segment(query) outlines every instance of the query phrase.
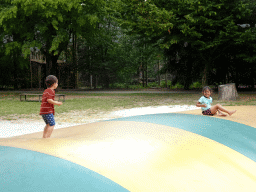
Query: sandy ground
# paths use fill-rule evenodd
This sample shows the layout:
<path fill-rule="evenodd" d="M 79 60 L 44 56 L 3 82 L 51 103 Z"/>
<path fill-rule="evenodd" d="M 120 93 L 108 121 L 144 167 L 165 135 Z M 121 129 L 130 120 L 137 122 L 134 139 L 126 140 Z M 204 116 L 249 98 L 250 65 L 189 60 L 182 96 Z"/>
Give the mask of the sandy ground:
<path fill-rule="evenodd" d="M 250 126 L 256 128 L 256 107 L 255 105 L 251 105 L 249 106 L 224 106 L 224 108 L 230 111 L 235 110 L 237 110 L 236 113 L 231 116 L 227 115 L 226 117 L 216 116 L 218 115 L 212 116 L 215 118 L 219 118 L 227 120 L 232 121 Z M 200 115 L 201 113 L 201 109 L 199 108 L 195 110 L 188 110 L 181 113 L 196 115 Z"/>
<path fill-rule="evenodd" d="M 79 116 L 70 114 L 69 119 L 65 120 L 62 116 L 56 116 L 55 120 L 56 122 L 55 129 L 58 129 L 78 125 L 91 123 L 101 121 L 117 118 L 124 117 L 140 115 L 149 114 L 165 113 L 169 113 L 194 110 L 201 109 L 193 105 L 173 105 L 169 106 L 146 107 L 121 110 L 112 112 L 108 114 L 100 113 L 90 117 L 83 116 L 83 113 Z M 45 124 L 43 120 L 17 119 L 19 120 L 10 120 L 12 121 L 4 120 L 0 121 L 0 138 L 4 138 L 22 135 L 38 132 L 42 132 L 44 128 Z"/>

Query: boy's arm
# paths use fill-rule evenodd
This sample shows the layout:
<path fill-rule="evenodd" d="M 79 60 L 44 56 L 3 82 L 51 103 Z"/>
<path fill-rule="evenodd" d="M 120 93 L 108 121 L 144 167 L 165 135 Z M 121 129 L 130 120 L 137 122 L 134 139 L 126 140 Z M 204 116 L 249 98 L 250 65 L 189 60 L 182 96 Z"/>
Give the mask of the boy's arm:
<path fill-rule="evenodd" d="M 53 104 L 54 105 L 58 105 L 59 106 L 63 104 L 62 102 L 55 101 L 51 99 L 47 99 L 47 102 Z"/>
<path fill-rule="evenodd" d="M 202 104 L 199 102 L 197 102 L 196 107 L 207 107 L 207 105 L 206 104 Z"/>

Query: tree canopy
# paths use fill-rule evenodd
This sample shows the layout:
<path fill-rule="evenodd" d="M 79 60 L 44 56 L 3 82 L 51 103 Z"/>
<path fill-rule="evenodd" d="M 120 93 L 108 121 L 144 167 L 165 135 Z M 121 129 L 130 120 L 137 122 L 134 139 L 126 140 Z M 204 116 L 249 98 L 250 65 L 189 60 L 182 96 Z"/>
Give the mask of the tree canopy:
<path fill-rule="evenodd" d="M 169 59 L 169 68 L 173 70 L 177 66 L 177 70 L 181 71 L 178 68 L 184 69 L 184 75 L 189 76 L 186 72 L 189 66 L 183 63 L 190 62 L 195 69 L 198 63 L 201 65 L 202 80 L 203 84 L 207 84 L 209 70 L 217 65 L 217 60 L 225 54 L 227 55 L 227 51 L 236 47 L 239 42 L 252 41 L 254 36 L 253 28 L 248 30 L 238 25 L 248 21 L 252 14 L 252 10 L 249 4 L 245 1 L 233 0 L 218 0 L 214 1 L 206 0 L 202 1 L 198 0 L 148 0 L 146 1 L 138 0 L 125 1 L 123 17 L 125 21 L 123 24 L 124 27 L 129 27 L 131 31 L 142 34 L 146 36 L 150 36 L 154 41 L 158 42 L 161 47 L 170 51 L 165 51 Z M 255 61 L 253 57 L 247 58 L 247 54 L 243 55 L 239 54 L 246 60 L 251 62 Z M 176 65 L 178 59 L 182 64 Z M 190 56 L 189 60 L 185 58 Z M 232 56 L 230 55 L 230 61 Z"/>
<path fill-rule="evenodd" d="M 230 80 L 237 83 L 250 82 L 254 86 L 256 68 L 254 64 L 256 59 L 255 46 L 256 37 L 255 28 L 256 2 L 248 0 L 159 0 L 89 0 L 85 1 L 77 0 L 70 1 L 66 0 L 1 0 L 0 5 L 0 56 L 1 54 L 0 65 L 1 72 L 8 69 L 6 74 L 2 73 L 1 84 L 5 84 L 7 78 L 3 78 L 9 73 L 13 74 L 13 81 L 17 89 L 17 84 L 22 77 L 22 70 L 28 70 L 29 66 L 28 56 L 34 48 L 39 49 L 46 59 L 46 69 L 42 72 L 45 76 L 52 73 L 58 76 L 59 71 L 57 62 L 60 58 L 69 62 L 70 68 L 76 76 L 75 81 L 77 81 L 78 71 L 88 75 L 100 77 L 100 81 L 105 87 L 114 82 L 131 82 L 133 77 L 138 75 L 138 71 L 142 71 L 143 79 L 148 77 L 148 71 L 152 70 L 158 56 L 161 54 L 164 65 L 162 72 L 168 71 L 174 76 L 173 83 L 180 82 L 187 90 L 192 82 L 200 80 L 203 85 L 225 83 Z"/>
<path fill-rule="evenodd" d="M 0 17 L 0 23 L 5 33 L 13 37 L 13 41 L 6 43 L 5 47 L 8 54 L 13 47 L 19 47 L 26 58 L 30 54 L 31 48 L 36 47 L 40 49 L 46 58 L 47 68 L 46 75 L 51 73 L 56 75 L 56 63 L 62 51 L 66 50 L 68 45 L 72 41 L 74 41 L 71 36 L 73 34 L 77 35 L 82 34 L 86 34 L 85 38 L 90 38 L 93 34 L 99 21 L 99 15 L 103 13 L 102 9 L 103 9 L 105 2 L 104 0 L 100 0 L 96 1 L 92 0 L 88 0 L 84 2 L 77 0 L 70 1 L 66 0 L 32 0 L 34 1 L 26 0 L 4 0 L 5 3 L 1 10 Z"/>

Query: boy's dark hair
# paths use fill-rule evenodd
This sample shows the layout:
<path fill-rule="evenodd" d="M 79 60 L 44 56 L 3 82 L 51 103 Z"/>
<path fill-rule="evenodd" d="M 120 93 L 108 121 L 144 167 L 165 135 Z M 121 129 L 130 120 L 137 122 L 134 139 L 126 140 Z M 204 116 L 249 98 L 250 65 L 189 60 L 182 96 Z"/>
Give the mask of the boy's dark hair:
<path fill-rule="evenodd" d="M 203 86 L 202 92 L 205 92 L 203 91 L 210 90 L 208 91 L 212 92 L 212 90 L 209 86 L 205 86 L 204 88 Z"/>
<path fill-rule="evenodd" d="M 58 81 L 58 80 L 54 75 L 50 75 L 48 76 L 47 76 L 45 81 L 47 88 L 51 87 L 52 85 Z"/>

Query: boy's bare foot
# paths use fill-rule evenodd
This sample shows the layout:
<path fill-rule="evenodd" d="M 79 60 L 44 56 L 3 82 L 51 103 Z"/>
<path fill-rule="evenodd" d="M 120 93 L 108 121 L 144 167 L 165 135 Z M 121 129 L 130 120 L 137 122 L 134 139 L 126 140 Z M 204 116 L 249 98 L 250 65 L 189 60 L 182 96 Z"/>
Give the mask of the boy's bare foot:
<path fill-rule="evenodd" d="M 228 113 L 230 116 L 236 112 L 238 110 L 235 110 L 231 111 Z"/>

